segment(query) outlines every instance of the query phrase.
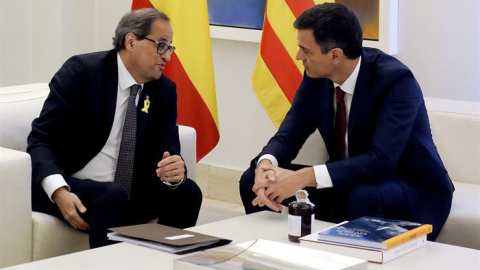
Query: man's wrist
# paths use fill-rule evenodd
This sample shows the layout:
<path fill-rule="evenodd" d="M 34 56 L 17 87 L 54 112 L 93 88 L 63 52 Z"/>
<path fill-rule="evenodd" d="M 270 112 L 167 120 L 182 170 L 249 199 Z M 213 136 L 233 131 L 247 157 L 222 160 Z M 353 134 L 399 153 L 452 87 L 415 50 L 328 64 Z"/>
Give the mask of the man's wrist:
<path fill-rule="evenodd" d="M 257 169 L 258 168 L 265 165 L 272 165 L 272 164 L 271 160 L 267 159 L 262 159 L 262 161 L 261 159 L 257 165 Z"/>
<path fill-rule="evenodd" d="M 317 185 L 315 174 L 313 167 L 307 167 L 301 169 L 296 172 L 298 175 L 304 186 L 305 187 L 316 187 Z"/>
<path fill-rule="evenodd" d="M 61 187 L 59 188 L 53 192 L 52 197 L 52 199 L 56 204 L 58 197 L 62 195 L 62 193 L 66 192 L 70 192 L 64 187 Z"/>
<path fill-rule="evenodd" d="M 185 174 L 181 181 L 177 182 L 170 182 L 166 181 L 162 182 L 164 184 L 168 186 L 173 189 L 175 189 L 186 181 L 186 176 Z"/>
<path fill-rule="evenodd" d="M 260 157 L 257 162 L 257 167 L 259 167 L 261 161 L 262 162 L 264 160 L 269 160 L 271 164 L 277 167 L 279 166 L 277 159 L 272 155 L 270 154 L 265 154 L 261 156 Z"/>

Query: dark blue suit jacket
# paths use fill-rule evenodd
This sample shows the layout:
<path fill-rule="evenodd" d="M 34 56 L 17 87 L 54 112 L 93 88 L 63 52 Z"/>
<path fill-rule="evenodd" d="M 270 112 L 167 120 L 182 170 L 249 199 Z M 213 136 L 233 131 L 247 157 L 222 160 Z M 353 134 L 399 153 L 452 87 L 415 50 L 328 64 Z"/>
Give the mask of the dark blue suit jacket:
<path fill-rule="evenodd" d="M 415 221 L 433 224 L 434 232 L 429 238 L 435 239 L 450 211 L 454 188 L 433 142 L 428 117 L 421 90 L 411 71 L 396 59 L 376 49 L 364 48 L 360 69 L 350 110 L 348 132 L 349 159 L 341 160 L 335 157 L 334 120 L 333 96 L 334 92 L 332 80 L 324 79 L 312 79 L 305 75 L 290 109 L 276 134 L 263 149 L 260 155 L 271 154 L 277 158 L 280 167 L 287 165 L 295 158 L 308 136 L 318 129 L 325 143 L 330 159 L 326 165 L 332 180 L 333 188 L 340 191 L 365 182 L 378 182 L 390 177 L 397 177 L 404 180 L 400 183 L 406 192 L 410 213 Z"/>
<path fill-rule="evenodd" d="M 116 106 L 118 82 L 117 51 L 113 50 L 75 56 L 66 61 L 50 82 L 50 92 L 39 117 L 33 121 L 27 149 L 32 159 L 32 193 L 34 205 L 37 196 L 46 196 L 40 184 L 44 177 L 54 174 L 61 174 L 68 181 L 65 176 L 71 175 L 84 167 L 105 145 L 112 127 Z M 163 75 L 160 79 L 146 83 L 142 92 L 142 96 L 148 94 L 151 102 L 148 114 L 142 112 L 137 114 L 137 137 L 134 179 L 157 179 L 155 171 L 164 151 L 168 151 L 173 155 L 180 155 L 180 147 L 178 129 L 176 124 L 177 112 L 176 84 Z M 143 98 L 139 102 L 138 111 L 143 107 Z M 152 182 L 139 183 L 151 186 Z"/>

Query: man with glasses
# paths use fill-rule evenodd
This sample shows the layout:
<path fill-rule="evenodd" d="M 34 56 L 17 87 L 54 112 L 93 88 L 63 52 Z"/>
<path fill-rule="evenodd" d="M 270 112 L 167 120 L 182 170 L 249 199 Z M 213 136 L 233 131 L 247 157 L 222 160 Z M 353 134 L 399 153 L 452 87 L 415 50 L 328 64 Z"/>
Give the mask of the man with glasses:
<path fill-rule="evenodd" d="M 181 228 L 195 225 L 199 213 L 202 197 L 199 187 L 187 177 L 187 169 L 180 155 L 178 128 L 176 124 L 177 108 L 176 84 L 161 74 L 176 48 L 171 45 L 173 34 L 167 15 L 154 9 L 142 9 L 126 13 L 118 24 L 113 40 L 114 50 L 75 56 L 66 61 L 50 82 L 50 93 L 38 118 L 33 121 L 27 149 L 32 158 L 32 198 L 33 210 L 51 214 L 63 219 L 77 229 L 89 232 L 91 249 L 111 243 L 106 238 L 107 228 L 118 226 L 142 223 L 158 218 L 158 223 Z"/>

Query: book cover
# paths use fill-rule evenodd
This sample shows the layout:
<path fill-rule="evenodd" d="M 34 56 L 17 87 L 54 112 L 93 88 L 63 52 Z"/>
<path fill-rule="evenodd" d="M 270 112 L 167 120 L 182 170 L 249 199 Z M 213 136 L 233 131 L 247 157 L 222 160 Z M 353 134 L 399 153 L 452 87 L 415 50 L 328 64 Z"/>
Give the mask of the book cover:
<path fill-rule="evenodd" d="M 373 217 L 363 217 L 350 221 L 346 221 L 322 231 L 318 232 L 318 240 L 340 243 L 351 245 L 388 250 L 419 237 L 431 233 L 433 228 L 431 224 L 422 224 L 414 222 L 395 220 Z"/>
<path fill-rule="evenodd" d="M 297 245 L 281 243 L 267 240 L 258 239 L 251 241 L 209 250 L 174 260 L 174 270 L 212 269 L 223 270 L 290 270 L 340 270 L 344 269 L 355 270 L 363 270 L 368 268 L 368 263 L 364 260 L 317 250 L 301 247 Z"/>
<path fill-rule="evenodd" d="M 299 239 L 301 246 L 344 255 L 366 260 L 370 262 L 383 264 L 425 246 L 427 243 L 426 235 L 420 237 L 407 242 L 394 248 L 387 250 L 363 247 L 352 245 L 342 244 L 325 241 L 317 240 L 317 234 L 313 233 Z"/>
<path fill-rule="evenodd" d="M 158 224 L 149 223 L 137 225 L 118 227 L 108 229 L 114 232 L 106 234 L 110 240 L 126 242 L 152 248 L 175 254 L 181 254 L 211 247 L 215 247 L 227 244 L 231 242 L 231 240 L 203 234 L 186 230 L 176 228 Z"/>

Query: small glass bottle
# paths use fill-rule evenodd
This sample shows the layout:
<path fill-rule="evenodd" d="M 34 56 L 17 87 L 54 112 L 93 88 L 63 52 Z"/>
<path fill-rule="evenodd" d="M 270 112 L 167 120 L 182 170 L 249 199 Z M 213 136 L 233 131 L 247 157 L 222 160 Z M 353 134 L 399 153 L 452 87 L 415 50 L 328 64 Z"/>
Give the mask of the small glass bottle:
<path fill-rule="evenodd" d="M 295 195 L 297 200 L 292 202 L 289 204 L 288 227 L 288 237 L 290 241 L 298 243 L 300 237 L 307 235 L 312 233 L 315 216 L 314 213 L 314 204 L 311 203 L 308 198 L 308 192 L 304 190 L 298 190 Z"/>

